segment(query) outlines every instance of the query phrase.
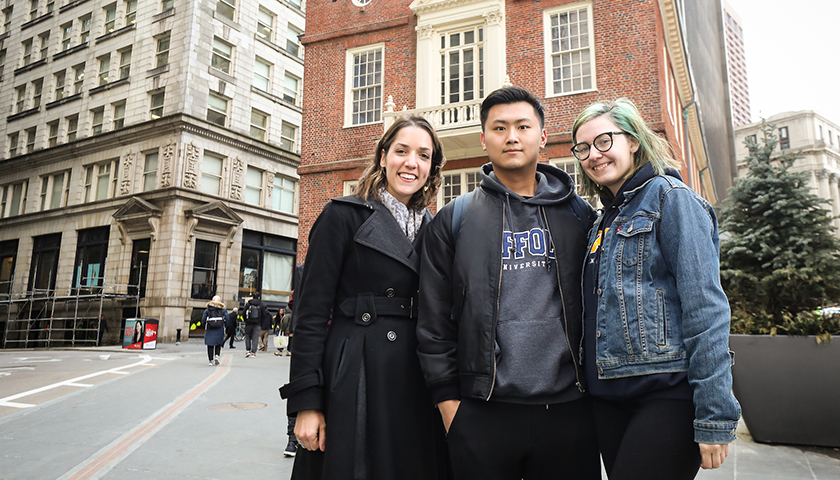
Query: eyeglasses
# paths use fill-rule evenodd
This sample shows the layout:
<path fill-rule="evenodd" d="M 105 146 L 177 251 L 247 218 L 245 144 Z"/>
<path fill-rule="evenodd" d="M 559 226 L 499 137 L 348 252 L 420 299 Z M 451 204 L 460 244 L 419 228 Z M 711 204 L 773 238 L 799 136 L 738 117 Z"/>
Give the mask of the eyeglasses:
<path fill-rule="evenodd" d="M 573 146 L 571 150 L 575 157 L 581 162 L 587 160 L 589 157 L 591 152 L 590 147 L 593 147 L 603 153 L 609 151 L 613 144 L 613 135 L 624 135 L 628 132 L 619 131 L 617 132 L 607 132 L 597 135 L 592 144 L 584 142 L 579 143 Z"/>

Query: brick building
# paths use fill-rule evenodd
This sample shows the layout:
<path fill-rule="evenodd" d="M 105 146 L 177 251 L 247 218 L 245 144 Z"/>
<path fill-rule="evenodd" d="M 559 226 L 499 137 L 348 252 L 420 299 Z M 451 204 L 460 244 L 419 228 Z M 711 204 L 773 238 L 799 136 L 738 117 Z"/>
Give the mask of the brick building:
<path fill-rule="evenodd" d="M 706 127 L 701 109 L 724 112 L 725 123 L 729 123 L 728 97 L 715 94 L 702 105 L 697 89 L 721 79 L 694 78 L 687 47 L 691 40 L 684 30 L 710 39 L 710 50 L 698 52 L 697 61 L 722 63 L 716 41 L 722 41 L 722 17 L 719 3 L 702 1 L 688 28 L 677 0 L 591 1 L 545 0 L 340 0 L 312 3 L 307 10 L 308 26 L 303 42 L 307 49 L 300 175 L 301 208 L 299 229 L 298 262 L 304 261 L 309 228 L 329 198 L 350 192 L 372 154 L 376 140 L 396 117 L 406 112 L 420 113 L 434 122 L 443 143 L 447 160 L 437 206 L 477 186 L 479 166 L 488 161 L 480 145 L 479 105 L 487 94 L 508 83 L 533 91 L 545 103 L 548 143 L 539 161 L 553 163 L 575 176 L 570 130 L 575 116 L 590 102 L 626 96 L 633 98 L 648 121 L 671 142 L 683 162 L 682 174 L 687 183 L 714 204 L 717 198 L 707 146 Z M 726 175 L 733 160 L 724 155 L 722 169 Z M 731 136 L 718 143 L 731 146 Z"/>

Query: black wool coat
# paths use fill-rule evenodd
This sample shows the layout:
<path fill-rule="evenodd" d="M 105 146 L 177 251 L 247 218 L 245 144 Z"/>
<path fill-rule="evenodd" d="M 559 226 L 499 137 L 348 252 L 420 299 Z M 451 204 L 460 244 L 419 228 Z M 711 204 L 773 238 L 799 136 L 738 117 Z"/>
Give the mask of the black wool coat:
<path fill-rule="evenodd" d="M 289 414 L 309 409 L 324 411 L 326 424 L 326 453 L 299 451 L 293 475 L 295 479 L 344 479 L 349 478 L 419 480 L 445 478 L 443 423 L 431 401 L 419 364 L 415 334 L 419 262 L 417 243 L 422 241 L 422 230 L 413 246 L 388 209 L 378 202 L 360 200 L 352 196 L 333 200 L 325 208 L 312 227 L 301 285 L 295 295 L 295 346 L 288 385 L 281 391 L 288 400 Z M 423 226 L 428 224 L 432 216 L 426 211 Z"/>

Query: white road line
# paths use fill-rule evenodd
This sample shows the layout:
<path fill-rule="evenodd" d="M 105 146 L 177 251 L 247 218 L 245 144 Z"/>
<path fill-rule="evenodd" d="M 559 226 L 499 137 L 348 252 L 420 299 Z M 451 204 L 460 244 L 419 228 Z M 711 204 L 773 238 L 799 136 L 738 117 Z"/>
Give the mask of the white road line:
<path fill-rule="evenodd" d="M 11 402 L 0 402 L 0 407 L 24 408 L 30 408 L 35 406 L 36 405 Z"/>
<path fill-rule="evenodd" d="M 146 365 L 152 358 L 147 355 L 140 355 L 141 361 L 120 367 L 105 370 L 67 380 L 24 392 L 0 399 L 0 405 L 9 405 L 14 400 L 46 391 L 64 386 L 77 386 L 76 384 L 83 380 L 107 374 L 114 374 L 125 375 L 130 373 L 121 370 L 133 367 Z M 18 407 L 25 408 L 35 406 L 33 405 L 27 405 L 27 407 Z M 21 406 L 26 404 L 17 404 Z"/>
<path fill-rule="evenodd" d="M 82 387 L 91 387 L 94 385 L 92 384 L 73 383 L 66 383 L 65 386 Z"/>

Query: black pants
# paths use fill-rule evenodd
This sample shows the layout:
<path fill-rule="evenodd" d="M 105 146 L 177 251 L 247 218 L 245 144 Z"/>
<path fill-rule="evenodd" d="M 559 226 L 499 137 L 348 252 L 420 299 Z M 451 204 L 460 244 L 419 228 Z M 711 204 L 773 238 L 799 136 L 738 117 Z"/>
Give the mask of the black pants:
<path fill-rule="evenodd" d="M 586 398 L 566 403 L 547 405 L 526 405 L 468 399 L 463 399 L 450 428 L 447 439 L 455 480 L 532 480 L 537 479 L 600 480 L 600 464 L 590 398 Z"/>
<path fill-rule="evenodd" d="M 698 444 L 694 442 L 693 420 L 695 416 L 693 402 L 689 400 L 662 399 L 633 404 L 625 404 L 595 399 L 594 406 L 598 439 L 606 471 L 610 480 L 644 479 L 649 480 L 693 480 L 698 472 L 701 458 Z"/>
<path fill-rule="evenodd" d="M 234 347 L 233 342 L 234 344 L 235 331 L 232 332 L 226 335 L 225 339 L 223 340 L 222 345 L 227 342 L 228 339 L 230 339 L 229 345 L 229 349 Z"/>
<path fill-rule="evenodd" d="M 209 361 L 213 361 L 213 360 L 215 356 L 219 356 L 221 351 L 222 346 L 220 345 L 212 346 L 214 345 L 207 345 L 207 352 Z"/>

